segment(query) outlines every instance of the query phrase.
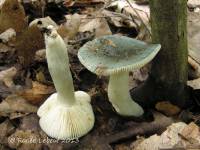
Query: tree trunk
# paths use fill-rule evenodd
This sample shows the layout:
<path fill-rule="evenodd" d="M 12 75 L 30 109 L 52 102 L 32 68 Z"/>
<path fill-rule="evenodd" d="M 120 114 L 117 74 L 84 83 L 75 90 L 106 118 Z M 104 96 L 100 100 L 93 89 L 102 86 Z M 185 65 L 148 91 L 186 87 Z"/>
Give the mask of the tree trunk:
<path fill-rule="evenodd" d="M 162 101 L 167 100 L 180 106 L 184 106 L 187 98 L 188 98 L 186 82 L 188 77 L 188 73 L 187 58 L 188 54 L 187 47 L 187 0 L 150 0 L 151 20 L 152 35 L 152 39 L 153 43 L 160 43 L 162 46 L 161 50 L 153 61 L 150 76 L 149 78 L 143 86 L 136 90 L 136 94 L 133 93 L 135 99 L 141 103 L 141 96 L 143 100 L 143 106 L 149 98 L 149 102 L 154 102 L 160 100 Z"/>

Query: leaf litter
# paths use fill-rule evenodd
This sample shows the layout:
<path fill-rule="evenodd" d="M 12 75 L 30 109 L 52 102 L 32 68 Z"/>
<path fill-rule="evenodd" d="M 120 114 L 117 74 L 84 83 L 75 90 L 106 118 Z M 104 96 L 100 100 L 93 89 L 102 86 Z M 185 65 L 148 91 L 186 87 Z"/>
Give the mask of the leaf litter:
<path fill-rule="evenodd" d="M 74 1 L 68 0 L 63 1 L 25 0 L 21 0 L 22 4 L 16 0 L 6 0 L 9 5 L 3 5 L 4 1 L 0 1 L 0 9 L 2 9 L 0 16 L 0 22 L 4 22 L 0 26 L 0 64 L 0 144 L 2 149 L 19 149 L 23 150 L 32 149 L 100 149 L 109 150 L 113 149 L 117 150 L 124 149 L 142 149 L 141 147 L 153 141 L 158 145 L 162 135 L 166 138 L 172 135 L 169 129 L 173 132 L 173 137 L 177 137 L 177 142 L 172 145 L 167 145 L 167 148 L 174 148 L 187 146 L 192 147 L 191 142 L 198 146 L 198 140 L 199 135 L 198 118 L 195 114 L 190 117 L 196 122 L 188 125 L 183 123 L 172 124 L 175 121 L 181 121 L 176 118 L 172 119 L 153 111 L 149 111 L 144 118 L 139 120 L 123 118 L 115 114 L 111 105 L 108 101 L 106 88 L 108 79 L 104 77 L 98 77 L 87 70 L 81 65 L 77 57 L 78 49 L 86 42 L 100 36 L 113 34 L 124 35 L 143 40 L 150 41 L 149 29 L 149 11 L 148 0 L 143 0 L 131 1 L 132 7 L 125 1 L 109 2 L 111 1 L 95 0 Z M 46 62 L 43 36 L 35 25 L 42 22 L 42 25 L 53 24 L 65 40 L 68 45 L 70 62 L 70 67 L 73 77 L 76 90 L 86 90 L 92 97 L 92 105 L 94 109 L 96 120 L 94 129 L 86 136 L 80 139 L 79 144 L 59 141 L 51 143 L 39 143 L 38 140 L 42 140 L 51 139 L 40 129 L 36 113 L 39 105 L 51 94 L 55 91 L 48 70 Z M 188 85 L 198 90 L 199 80 L 199 67 L 198 26 L 199 15 L 195 12 L 195 8 L 199 7 L 198 1 L 188 1 L 189 10 L 189 36 L 190 56 L 196 63 L 189 61 L 192 69 L 191 77 L 192 81 L 188 81 Z M 149 65 L 130 74 L 130 88 L 136 87 L 140 84 L 145 81 L 148 76 Z M 160 111 L 170 116 L 178 113 L 182 110 L 164 102 L 159 108 Z M 17 6 L 17 15 L 12 14 L 13 11 L 10 6 Z M 175 111 L 169 114 L 167 110 L 173 107 Z M 150 136 L 150 138 L 145 137 L 136 139 L 137 135 L 144 136 Z M 182 131 L 176 132 L 177 124 L 179 129 L 184 129 Z M 37 142 L 27 143 L 25 141 L 30 141 L 31 139 Z M 12 10 L 6 12 L 5 6 Z M 30 85 L 26 80 L 30 79 Z M 168 127 L 164 134 L 162 132 Z M 25 140 L 20 142 L 20 139 Z M 14 141 L 11 139 L 18 139 Z"/>

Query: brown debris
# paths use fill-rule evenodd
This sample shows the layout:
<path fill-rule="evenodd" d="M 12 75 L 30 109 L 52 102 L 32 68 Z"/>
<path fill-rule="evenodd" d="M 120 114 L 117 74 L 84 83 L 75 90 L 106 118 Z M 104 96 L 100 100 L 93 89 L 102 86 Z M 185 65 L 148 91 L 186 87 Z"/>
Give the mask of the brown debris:
<path fill-rule="evenodd" d="M 196 89 L 200 89 L 200 78 L 198 78 L 196 79 L 187 81 L 187 85 L 191 87 L 196 90 Z"/>
<path fill-rule="evenodd" d="M 10 41 L 14 41 L 15 37 L 16 37 L 16 33 L 14 29 L 10 28 L 8 29 L 4 32 L 0 34 L 0 39 L 1 39 L 3 43 L 8 43 Z"/>
<path fill-rule="evenodd" d="M 81 140 L 78 146 L 79 149 L 86 149 L 105 150 L 112 150 L 111 144 L 119 143 L 121 141 L 125 141 L 129 139 L 131 139 L 139 135 L 146 135 L 158 133 L 158 134 L 165 130 L 166 127 L 170 125 L 173 121 L 173 120 L 159 113 L 155 113 L 155 120 L 152 122 L 141 122 L 143 123 L 130 122 L 132 123 L 129 128 L 123 129 L 120 131 L 116 133 L 113 133 L 106 135 L 95 134 L 95 132 L 90 133 L 90 135 L 88 135 Z"/>
<path fill-rule="evenodd" d="M 188 56 L 189 70 L 189 77 L 193 78 L 191 79 L 196 79 L 200 77 L 200 64 L 194 59 L 190 56 Z"/>
<path fill-rule="evenodd" d="M 45 100 L 46 100 L 47 97 L 54 92 L 55 92 L 54 88 L 51 86 L 47 86 L 35 81 L 33 81 L 32 84 L 32 88 L 30 89 L 26 89 L 23 91 L 21 91 L 17 92 L 17 94 L 25 99 L 29 102 L 33 104 L 39 104 Z"/>
<path fill-rule="evenodd" d="M 65 17 L 67 18 L 67 22 L 59 27 L 57 31 L 61 36 L 63 38 L 69 40 L 74 38 L 78 32 L 81 21 L 80 15 L 76 14 L 72 15 Z"/>
<path fill-rule="evenodd" d="M 106 141 L 109 141 L 109 143 L 116 143 L 116 142 L 124 140 L 129 138 L 138 136 L 139 135 L 147 135 L 155 133 L 160 133 L 168 126 L 173 123 L 173 121 L 172 119 L 165 116 L 159 113 L 155 113 L 154 115 L 155 119 L 153 122 L 149 122 L 135 123 L 128 129 L 117 133 L 113 135 L 108 136 L 106 139 Z"/>
<path fill-rule="evenodd" d="M 7 87 L 11 87 L 15 85 L 14 84 L 13 79 L 17 72 L 17 69 L 15 67 L 11 67 L 11 68 L 1 71 L 0 72 L 0 81 L 3 81 L 4 83 Z"/>
<path fill-rule="evenodd" d="M 21 117 L 21 122 L 19 127 L 21 130 L 25 130 L 38 131 L 40 130 L 39 123 L 39 116 L 38 118 L 37 114 L 30 114 L 26 116 L 22 118 Z"/>
<path fill-rule="evenodd" d="M 179 107 L 172 104 L 168 101 L 161 101 L 163 102 L 158 102 L 155 107 L 156 107 L 157 110 L 163 113 L 168 116 L 172 116 L 177 114 L 181 111 Z"/>
<path fill-rule="evenodd" d="M 4 100 L 0 103 L 0 116 L 4 116 L 5 117 L 7 116 L 11 118 L 12 119 L 16 118 L 21 117 L 30 113 L 36 112 L 37 111 L 37 107 L 34 106 L 26 102 L 27 101 L 22 98 L 14 95 L 10 95 L 12 96 L 9 96 Z"/>
<path fill-rule="evenodd" d="M 25 67 L 30 65 L 33 62 L 35 54 L 36 51 L 44 48 L 45 47 L 44 43 L 44 39 L 43 35 L 39 29 L 36 25 L 34 25 L 29 27 L 21 34 L 22 35 L 17 36 L 16 45 L 16 49 L 19 57 L 21 57 L 20 61 L 22 65 L 26 66 Z"/>
<path fill-rule="evenodd" d="M 9 120 L 8 119 L 6 120 L 2 123 L 0 125 L 1 132 L 0 133 L 0 139 L 1 143 L 7 144 L 5 143 L 9 142 L 7 140 L 8 136 L 12 134 L 15 130 L 15 128 Z"/>
<path fill-rule="evenodd" d="M 46 58 L 46 49 L 42 49 L 37 51 L 36 50 L 35 56 L 34 60 L 35 58 L 35 60 L 41 62 L 39 61 L 44 61 Z"/>
<path fill-rule="evenodd" d="M 176 122 L 178 123 L 174 123 L 168 127 L 167 126 L 167 130 L 160 135 L 155 134 L 144 140 L 138 145 L 137 146 L 132 148 L 132 150 L 175 150 L 199 150 L 200 148 L 200 135 L 199 128 L 196 124 L 192 123 L 191 123 L 188 125 L 182 122 Z"/>
<path fill-rule="evenodd" d="M 200 1 L 198 0 L 188 0 L 187 4 L 189 8 L 193 8 L 200 7 Z"/>
<path fill-rule="evenodd" d="M 40 139 L 39 133 L 28 130 L 25 131 L 21 130 L 17 130 L 15 133 L 8 137 L 8 143 L 9 147 L 14 148 L 12 149 L 23 150 L 37 150 L 41 149 L 41 145 L 38 140 L 39 139 Z"/>
<path fill-rule="evenodd" d="M 4 54 L 7 53 L 12 52 L 10 53 L 14 52 L 14 49 L 12 47 L 5 45 L 7 44 L 1 43 L 0 44 L 0 53 Z"/>
<path fill-rule="evenodd" d="M 18 33 L 22 31 L 28 26 L 26 18 L 24 9 L 23 7 L 18 0 L 7 0 L 3 3 L 0 16 L 0 33 L 1 33 L 10 28 L 12 28 Z"/>
<path fill-rule="evenodd" d="M 191 143 L 198 143 L 197 138 L 199 138 L 200 136 L 199 127 L 193 122 L 192 121 L 189 125 L 184 128 L 180 134 L 184 139 L 186 139 Z"/>
<path fill-rule="evenodd" d="M 102 13 L 104 12 L 98 11 L 93 14 L 93 15 L 88 18 L 86 17 L 88 16 L 82 16 L 82 19 L 81 24 L 79 30 L 79 32 L 85 32 L 89 31 L 90 32 L 94 32 L 96 38 L 97 37 L 98 37 L 106 35 L 111 35 L 112 33 L 108 24 L 105 18 L 100 17 L 105 15 Z"/>
<path fill-rule="evenodd" d="M 147 4 L 149 0 L 136 0 L 131 2 L 134 8 L 134 10 L 128 5 L 120 8 L 120 4 L 114 8 L 116 12 L 112 11 L 113 9 L 105 10 L 106 5 L 100 10 L 96 4 L 105 4 L 107 0 L 83 0 L 81 1 L 65 0 L 66 12 L 57 12 L 57 9 L 47 7 L 64 7 L 56 2 L 64 2 L 61 0 L 21 0 L 21 2 L 28 3 L 32 3 L 33 8 L 24 6 L 27 12 L 31 11 L 30 20 L 34 20 L 36 24 L 31 24 L 27 27 L 24 10 L 15 14 L 6 10 L 4 14 L 0 15 L 0 19 L 7 14 L 7 20 L 3 23 L 12 24 L 13 29 L 17 31 L 16 42 L 14 46 L 8 41 L 10 33 L 7 37 L 0 38 L 3 43 L 0 43 L 0 57 L 2 66 L 1 70 L 14 65 L 6 62 L 10 60 L 16 65 L 15 48 L 23 66 L 22 70 L 18 70 L 20 76 L 15 77 L 15 83 L 20 85 L 23 90 L 18 90 L 18 86 L 15 86 L 18 96 L 11 95 L 12 89 L 10 85 L 14 84 L 12 80 L 14 76 L 4 75 L 5 78 L 10 77 L 10 83 L 6 81 L 0 82 L 0 108 L 0 149 L 4 149 L 35 150 L 44 149 L 55 150 L 60 150 L 64 149 L 71 150 L 77 149 L 84 150 L 130 150 L 142 143 L 144 139 L 137 140 L 138 143 L 130 146 L 128 142 L 133 141 L 138 136 L 148 136 L 154 134 L 161 134 L 162 131 L 174 121 L 170 118 L 159 113 L 155 115 L 155 121 L 151 122 L 136 122 L 132 118 L 127 120 L 117 115 L 113 112 L 112 107 L 108 100 L 106 89 L 107 89 L 108 78 L 104 77 L 100 79 L 95 75 L 91 73 L 81 65 L 77 57 L 77 53 L 80 46 L 96 37 L 104 35 L 114 34 L 127 35 L 133 37 L 138 35 L 137 39 L 148 39 L 149 37 L 146 28 L 143 24 L 141 18 L 149 28 L 149 7 L 144 5 L 140 6 L 136 4 Z M 79 143 L 75 144 L 63 143 L 37 143 L 39 139 L 49 138 L 39 127 L 39 119 L 36 113 L 38 108 L 31 104 L 39 105 L 51 94 L 56 91 L 51 84 L 45 57 L 44 37 L 36 26 L 38 21 L 45 18 L 34 19 L 43 15 L 51 14 L 59 25 L 64 20 L 58 19 L 60 15 L 64 16 L 67 11 L 66 23 L 59 26 L 55 25 L 59 32 L 68 44 L 68 48 L 70 63 L 70 67 L 73 76 L 75 89 L 87 91 L 92 97 L 92 104 L 96 120 L 95 126 L 92 131 L 82 138 Z M 196 138 L 198 134 L 198 126 L 192 123 L 183 129 L 177 136 L 183 140 L 191 144 L 196 144 Z M 136 87 L 148 77 L 148 68 L 147 71 L 138 70 L 130 74 L 130 80 L 135 82 L 129 87 Z M 164 110 L 158 110 L 170 116 L 176 114 L 181 110 L 172 104 L 164 103 Z M 108 69 L 104 66 L 98 66 L 97 71 L 102 72 Z M 25 143 L 27 139 L 36 139 L 36 143 Z M 15 58 L 14 61 L 6 54 L 11 51 Z M 108 40 L 103 43 L 115 47 L 115 44 Z M 25 88 L 24 84 L 28 86 L 26 79 L 30 79 L 30 84 L 29 88 Z M 7 2 L 15 4 L 18 0 L 6 0 Z M 157 135 L 153 137 L 158 144 L 159 135 Z M 21 12 L 20 19 L 8 19 L 10 15 L 14 18 L 18 18 Z M 8 27 L 2 28 L 0 23 L 0 33 Z M 199 71 L 196 66 L 192 64 L 193 69 Z M 70 13 L 79 13 L 79 15 L 73 15 Z M 88 8 L 88 6 L 96 6 L 92 8 Z M 178 147 L 167 147 L 172 149 Z M 12 141 L 14 138 L 19 140 Z M 0 80 L 2 76 L 0 71 Z M 49 5 L 49 1 L 53 2 Z M 141 16 L 140 18 L 137 13 Z M 126 31 L 121 30 L 126 29 Z"/>

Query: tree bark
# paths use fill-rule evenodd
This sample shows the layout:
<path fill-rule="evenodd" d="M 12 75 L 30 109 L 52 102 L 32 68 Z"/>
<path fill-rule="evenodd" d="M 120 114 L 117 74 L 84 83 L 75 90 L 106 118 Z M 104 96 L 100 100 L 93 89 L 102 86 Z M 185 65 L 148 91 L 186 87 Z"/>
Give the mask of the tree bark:
<path fill-rule="evenodd" d="M 151 17 L 152 39 L 154 43 L 161 43 L 162 47 L 160 52 L 153 62 L 151 74 L 155 77 L 157 81 L 166 84 L 167 87 L 173 87 L 174 84 L 176 86 L 180 84 L 186 85 L 188 71 L 187 66 L 187 58 L 188 54 L 187 47 L 187 33 L 186 29 L 187 23 L 187 0 L 150 0 Z"/>
<path fill-rule="evenodd" d="M 186 100 L 188 99 L 188 95 L 186 83 L 187 82 L 188 74 L 187 58 L 188 54 L 187 47 L 187 0 L 150 0 L 151 20 L 152 35 L 152 39 L 153 43 L 159 43 L 163 46 L 160 51 L 153 61 L 150 76 L 144 85 L 138 89 L 133 93 L 133 97 L 141 104 L 147 103 L 147 98 L 151 102 L 167 100 L 178 105 L 182 107 L 186 104 Z M 144 101 L 141 103 L 141 96 Z"/>

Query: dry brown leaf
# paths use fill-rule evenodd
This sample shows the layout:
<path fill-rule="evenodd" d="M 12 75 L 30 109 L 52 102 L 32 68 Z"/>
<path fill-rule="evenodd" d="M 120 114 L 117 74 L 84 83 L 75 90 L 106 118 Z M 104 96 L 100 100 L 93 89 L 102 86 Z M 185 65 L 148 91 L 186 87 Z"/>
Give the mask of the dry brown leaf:
<path fill-rule="evenodd" d="M 197 63 L 194 59 L 189 56 L 188 57 L 188 62 L 191 67 L 191 70 L 189 70 L 190 76 L 191 76 L 196 79 L 197 78 L 199 78 L 200 76 L 200 64 Z"/>
<path fill-rule="evenodd" d="M 12 47 L 5 45 L 7 44 L 1 43 L 0 44 L 0 53 L 13 52 L 14 52 L 14 49 Z"/>
<path fill-rule="evenodd" d="M 149 149 L 154 150 L 158 150 L 158 149 L 160 138 L 158 135 L 153 135 L 151 136 L 147 139 L 146 139 L 139 144 L 135 147 L 134 146 L 132 150 L 151 150 Z"/>
<path fill-rule="evenodd" d="M 76 14 L 72 15 L 68 15 L 66 16 L 67 22 L 59 27 L 57 31 L 58 31 L 58 32 L 61 36 L 63 38 L 68 40 L 73 39 L 78 32 L 81 21 L 80 15 Z"/>
<path fill-rule="evenodd" d="M 148 78 L 148 73 L 150 69 L 150 66 L 152 65 L 149 64 L 143 67 L 143 68 L 135 70 L 136 71 L 131 72 L 131 75 L 129 77 L 129 89 L 132 89 L 138 86 Z"/>
<path fill-rule="evenodd" d="M 0 136 L 0 143 L 3 144 L 7 143 L 7 137 L 14 132 L 15 128 L 8 119 L 6 120 L 2 123 L 0 125 L 0 131 L 1 129 Z"/>
<path fill-rule="evenodd" d="M 188 81 L 187 80 L 187 85 L 193 88 L 194 89 L 200 89 L 200 78 L 196 79 Z"/>
<path fill-rule="evenodd" d="M 190 56 L 193 56 L 191 57 L 200 64 L 200 50 L 199 52 L 200 46 L 200 41 L 199 43 L 200 35 L 200 15 L 197 13 L 188 11 L 188 26 L 187 24 L 188 28 L 188 42 L 189 52 Z"/>
<path fill-rule="evenodd" d="M 82 20 L 79 30 L 79 32 L 85 32 L 89 31 L 91 32 L 95 32 L 95 37 L 98 37 L 106 35 L 111 35 L 112 33 L 105 18 L 101 18 L 99 17 L 98 19 L 98 15 L 102 16 L 103 14 L 101 12 L 97 12 L 94 14 L 99 14 L 95 16 L 94 19 L 89 19 L 91 20 L 85 19 L 84 20 L 83 22 Z M 85 17 L 86 19 L 86 16 L 84 16 Z"/>
<path fill-rule="evenodd" d="M 20 2 L 17 1 L 19 0 L 5 0 L 5 1 L 2 6 L 0 17 L 0 33 L 1 33 L 10 28 L 12 28 L 18 33 L 22 31 L 28 26 L 26 18 L 24 9 Z"/>
<path fill-rule="evenodd" d="M 51 86 L 47 86 L 38 82 L 34 81 L 32 83 L 32 88 L 30 89 L 26 89 L 23 91 L 16 93 L 25 99 L 29 102 L 33 104 L 39 104 L 45 100 L 48 96 L 54 92 L 55 92 L 54 88 Z"/>
<path fill-rule="evenodd" d="M 137 39 L 149 41 L 150 35 L 150 26 L 149 22 L 150 18 L 150 10 L 148 5 L 139 5 L 134 1 L 130 1 L 129 0 L 130 4 L 126 1 L 120 0 L 116 1 L 115 1 L 109 6 L 112 7 L 117 8 L 116 11 L 116 12 L 121 13 L 125 16 L 129 18 L 127 19 L 134 21 L 132 22 L 129 21 L 129 24 L 125 24 L 127 25 L 125 26 L 130 28 L 130 25 L 136 29 L 138 32 L 139 30 L 139 34 L 137 38 Z M 117 23 L 120 24 L 122 23 Z M 131 7 L 130 5 L 131 3 Z M 115 19 L 114 17 L 113 19 Z"/>
<path fill-rule="evenodd" d="M 15 95 L 10 95 L 12 96 L 9 96 L 4 100 L 0 103 L 0 116 L 8 116 L 12 118 L 12 119 L 15 118 L 20 117 L 24 114 L 27 114 L 32 113 L 37 111 L 37 107 L 34 106 L 28 103 L 27 101 L 20 97 Z M 14 114 L 17 114 L 17 116 L 12 115 Z"/>
<path fill-rule="evenodd" d="M 14 86 L 13 78 L 16 74 L 17 73 L 17 69 L 15 67 L 11 67 L 11 68 L 4 70 L 0 72 L 0 81 L 3 81 L 4 83 L 7 87 L 11 87 Z"/>
<path fill-rule="evenodd" d="M 1 39 L 3 43 L 5 43 L 9 42 L 9 41 L 14 39 L 16 37 L 16 33 L 14 29 L 10 28 L 8 29 L 4 32 L 0 34 L 0 39 Z"/>
<path fill-rule="evenodd" d="M 44 74 L 43 71 L 38 71 L 40 72 L 36 73 L 36 77 L 37 81 L 42 83 L 46 82 L 46 79 Z"/>
<path fill-rule="evenodd" d="M 133 21 L 130 16 L 127 16 L 120 13 L 110 11 L 106 10 L 103 10 L 102 12 L 103 16 L 105 16 L 110 24 L 112 24 L 117 27 L 122 27 L 133 28 L 137 28 L 137 26 Z"/>
<path fill-rule="evenodd" d="M 172 104 L 168 101 L 161 101 L 163 102 L 158 102 L 155 107 L 156 107 L 157 110 L 163 113 L 168 116 L 172 116 L 178 114 L 180 112 L 180 108 Z"/>
<path fill-rule="evenodd" d="M 96 38 L 99 37 L 107 35 L 111 35 L 112 33 L 105 18 L 101 18 L 101 20 L 99 17 L 99 21 L 100 23 L 98 27 L 99 28 L 96 28 L 95 32 L 95 36 Z"/>
<path fill-rule="evenodd" d="M 180 141 L 182 140 L 179 134 L 187 125 L 185 123 L 181 122 L 177 123 L 174 123 L 168 127 L 166 131 L 161 134 L 160 136 L 156 134 L 151 136 L 148 138 L 144 140 L 138 145 L 134 148 L 131 150 L 159 150 L 163 148 L 163 149 L 168 148 L 175 149 L 175 148 Z"/>
<path fill-rule="evenodd" d="M 0 3 L 0 9 L 1 9 L 3 4 L 5 1 L 6 0 L 1 0 Z"/>
<path fill-rule="evenodd" d="M 199 150 L 200 146 L 200 135 L 199 128 L 196 124 L 192 123 L 191 123 L 188 125 L 183 122 L 177 122 L 179 123 L 174 123 L 168 127 L 166 128 L 168 129 L 159 136 L 155 134 L 144 140 L 131 150 L 179 150 L 177 149 L 186 150 Z"/>
<path fill-rule="evenodd" d="M 191 143 L 198 143 L 197 138 L 199 138 L 200 136 L 199 127 L 193 122 L 192 121 L 189 125 L 184 128 L 180 134 Z"/>
<path fill-rule="evenodd" d="M 65 7 L 70 7 L 74 5 L 75 3 L 75 1 L 73 0 L 65 0 L 64 3 Z"/>
<path fill-rule="evenodd" d="M 130 150 L 130 147 L 124 144 L 120 144 L 115 146 L 115 150 Z"/>
<path fill-rule="evenodd" d="M 130 148 L 132 149 L 136 148 L 140 143 L 141 145 L 141 141 L 142 143 L 145 139 L 146 138 L 142 136 L 138 136 L 135 138 L 137 138 L 132 144 L 131 142 Z"/>
<path fill-rule="evenodd" d="M 39 131 L 40 130 L 39 123 L 39 116 L 38 118 L 37 114 L 30 114 L 22 118 L 20 125 L 20 129 L 22 130 L 26 130 Z"/>
<path fill-rule="evenodd" d="M 35 54 L 35 60 L 41 62 L 39 61 L 44 61 L 46 58 L 46 49 L 40 49 L 42 50 L 38 50 Z"/>
<path fill-rule="evenodd" d="M 43 34 L 41 32 L 39 28 L 35 25 L 28 27 L 21 35 L 17 36 L 16 44 L 16 48 L 19 58 L 20 56 L 20 61 L 24 66 L 28 66 L 29 65 L 33 62 L 35 54 L 36 51 L 44 48 L 45 47 Z"/>
<path fill-rule="evenodd" d="M 10 148 L 20 150 L 37 150 L 41 149 L 42 144 L 40 143 L 39 142 L 40 137 L 39 133 L 28 130 L 24 131 L 20 130 L 17 130 L 15 133 L 8 137 L 8 143 Z"/>
<path fill-rule="evenodd" d="M 99 25 L 100 22 L 99 22 L 98 18 L 93 18 L 95 19 L 88 19 L 90 20 L 84 19 L 81 23 L 81 25 L 79 29 L 79 32 L 83 32 L 90 31 L 91 32 L 95 30 L 93 29 L 97 29 Z M 83 18 L 86 18 L 88 16 L 83 16 Z"/>
<path fill-rule="evenodd" d="M 198 0 L 188 0 L 187 5 L 189 6 L 187 7 L 193 8 L 200 7 L 200 1 Z"/>

